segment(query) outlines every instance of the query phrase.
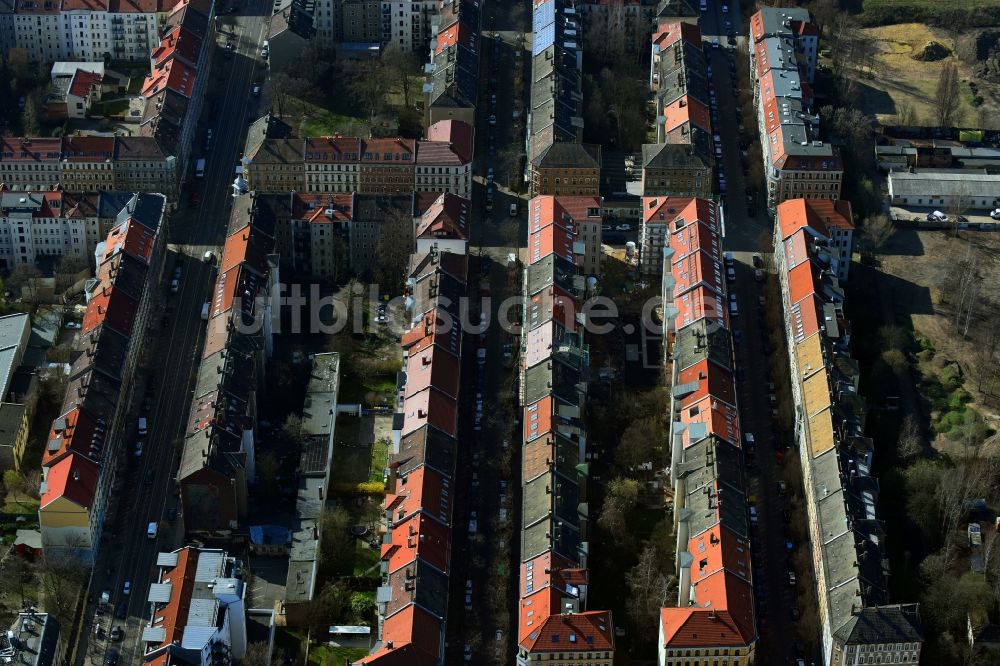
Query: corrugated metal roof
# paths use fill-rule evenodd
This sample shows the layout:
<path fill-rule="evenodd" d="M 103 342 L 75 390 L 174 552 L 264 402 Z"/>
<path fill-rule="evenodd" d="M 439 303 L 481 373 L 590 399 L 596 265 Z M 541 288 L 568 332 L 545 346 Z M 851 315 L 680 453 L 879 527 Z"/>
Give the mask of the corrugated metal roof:
<path fill-rule="evenodd" d="M 172 583 L 154 583 L 150 585 L 149 594 L 146 600 L 152 603 L 167 603 L 170 601 L 172 593 Z"/>
<path fill-rule="evenodd" d="M 150 627 L 148 626 L 143 629 L 141 640 L 145 642 L 162 643 L 166 638 L 166 633 L 164 628 L 160 627 Z"/>
<path fill-rule="evenodd" d="M 222 575 L 225 556 L 222 551 L 201 550 L 199 553 L 195 578 L 196 582 L 210 583 Z"/>
<path fill-rule="evenodd" d="M 184 631 L 185 638 L 193 627 L 214 627 L 217 618 L 218 602 L 215 598 L 191 598 L 188 616 Z"/>
<path fill-rule="evenodd" d="M 179 554 L 176 552 L 158 552 L 156 563 L 157 567 L 164 567 L 171 568 L 177 566 L 179 559 Z"/>

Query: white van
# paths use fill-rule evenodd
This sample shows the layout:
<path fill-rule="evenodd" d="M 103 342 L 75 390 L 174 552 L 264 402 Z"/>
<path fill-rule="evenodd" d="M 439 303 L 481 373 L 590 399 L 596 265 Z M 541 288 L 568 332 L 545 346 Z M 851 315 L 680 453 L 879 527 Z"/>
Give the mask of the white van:
<path fill-rule="evenodd" d="M 201 314 L 201 319 L 207 321 L 209 317 L 210 306 L 209 302 L 205 302 L 202 307 Z"/>
<path fill-rule="evenodd" d="M 148 433 L 148 423 L 146 417 L 139 417 L 138 422 L 138 430 L 140 436 L 146 436 Z"/>
<path fill-rule="evenodd" d="M 147 529 L 147 539 L 155 539 L 157 535 L 158 527 L 158 522 L 149 522 Z"/>
<path fill-rule="evenodd" d="M 195 171 L 195 177 L 200 179 L 204 177 L 206 163 L 204 158 L 200 158 L 196 160 Z"/>

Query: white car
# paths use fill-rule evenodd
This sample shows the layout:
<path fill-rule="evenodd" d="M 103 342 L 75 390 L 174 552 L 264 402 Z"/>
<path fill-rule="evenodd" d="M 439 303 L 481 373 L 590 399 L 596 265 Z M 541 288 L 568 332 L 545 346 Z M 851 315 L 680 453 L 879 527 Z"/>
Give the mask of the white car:
<path fill-rule="evenodd" d="M 82 324 L 78 322 L 67 322 L 64 326 L 65 329 L 72 330 L 79 330 L 82 328 Z"/>
<path fill-rule="evenodd" d="M 732 282 L 736 281 L 736 276 L 735 269 L 731 266 L 726 268 L 726 277 L 727 281 Z"/>
<path fill-rule="evenodd" d="M 622 223 L 615 226 L 614 229 L 617 231 L 624 231 L 626 232 L 631 230 L 631 225 L 626 223 Z"/>
<path fill-rule="evenodd" d="M 946 222 L 949 220 L 948 216 L 940 211 L 935 210 L 927 215 L 927 221 L 933 221 Z"/>
<path fill-rule="evenodd" d="M 472 658 L 472 651 L 470 645 L 466 644 L 463 650 L 463 658 L 465 662 L 471 662 Z"/>
<path fill-rule="evenodd" d="M 126 580 L 125 582 L 124 580 L 123 590 L 123 594 L 126 596 L 130 595 L 131 585 L 130 581 Z"/>
<path fill-rule="evenodd" d="M 143 442 L 141 441 L 137 441 L 134 453 L 135 457 L 141 457 L 143 449 Z"/>
<path fill-rule="evenodd" d="M 787 573 L 789 586 L 793 586 L 793 588 L 796 584 L 796 576 L 794 572 L 790 570 Z"/>
<path fill-rule="evenodd" d="M 468 532 L 473 535 L 477 533 L 477 512 L 475 511 L 470 512 L 470 517 L 468 525 Z"/>
<path fill-rule="evenodd" d="M 496 125 L 497 119 L 495 114 L 491 114 L 489 117 L 489 124 L 492 125 Z"/>
<path fill-rule="evenodd" d="M 992 219 L 996 220 L 1000 220 L 1000 208 L 998 208 L 991 211 L 990 216 Z"/>
<path fill-rule="evenodd" d="M 756 525 L 758 522 L 758 516 L 757 511 L 755 506 L 751 505 L 749 509 L 749 513 L 751 524 Z"/>
<path fill-rule="evenodd" d="M 509 215 L 512 217 L 516 217 L 518 213 L 518 208 L 516 203 L 511 203 L 509 207 Z"/>
<path fill-rule="evenodd" d="M 723 13 L 727 13 L 729 12 L 729 8 L 727 4 L 723 4 L 722 7 L 722 9 Z"/>

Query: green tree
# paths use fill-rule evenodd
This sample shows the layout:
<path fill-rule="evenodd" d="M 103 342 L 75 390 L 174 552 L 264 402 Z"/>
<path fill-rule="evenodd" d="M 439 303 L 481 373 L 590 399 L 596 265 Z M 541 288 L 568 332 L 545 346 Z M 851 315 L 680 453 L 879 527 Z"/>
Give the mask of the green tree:
<path fill-rule="evenodd" d="M 374 597 L 370 593 L 358 592 L 352 592 L 350 599 L 350 607 L 356 621 L 360 623 L 370 623 L 374 621 L 377 607 Z"/>
<path fill-rule="evenodd" d="M 28 137 L 38 137 L 41 133 L 41 120 L 38 105 L 34 95 L 27 95 L 22 113 L 22 130 L 24 135 Z"/>
<path fill-rule="evenodd" d="M 350 570 L 353 564 L 354 542 L 354 537 L 350 532 L 352 521 L 350 514 L 341 506 L 324 510 L 320 517 L 319 526 L 321 545 L 321 568 L 330 576 Z"/>
<path fill-rule="evenodd" d="M 274 453 L 267 451 L 262 454 L 257 458 L 256 465 L 256 471 L 257 479 L 267 495 L 274 496 L 277 491 L 277 476 L 279 468 L 279 462 Z"/>
<path fill-rule="evenodd" d="M 638 480 L 616 477 L 608 484 L 607 491 L 601 511 L 598 517 L 598 524 L 611 535 L 620 541 L 624 541 L 628 537 L 627 524 L 627 518 L 630 512 L 637 506 L 640 486 Z"/>

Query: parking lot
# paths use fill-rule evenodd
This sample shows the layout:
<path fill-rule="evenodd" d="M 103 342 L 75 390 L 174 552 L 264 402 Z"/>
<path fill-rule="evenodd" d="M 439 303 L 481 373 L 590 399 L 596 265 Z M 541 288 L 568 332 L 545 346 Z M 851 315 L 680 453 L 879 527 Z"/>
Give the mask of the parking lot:
<path fill-rule="evenodd" d="M 960 215 L 956 215 L 946 210 L 923 206 L 890 206 L 890 218 L 900 224 L 906 224 L 921 228 L 955 228 L 984 231 L 995 231 L 1000 229 L 1000 208 L 993 211 L 985 210 L 968 211 Z"/>

